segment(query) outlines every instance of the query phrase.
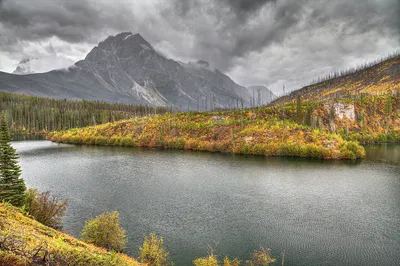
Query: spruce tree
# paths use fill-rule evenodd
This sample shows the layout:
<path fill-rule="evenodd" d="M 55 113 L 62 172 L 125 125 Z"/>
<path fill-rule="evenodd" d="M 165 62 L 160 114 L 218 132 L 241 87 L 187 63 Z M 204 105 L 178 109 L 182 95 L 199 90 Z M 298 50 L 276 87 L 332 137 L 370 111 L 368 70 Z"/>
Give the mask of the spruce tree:
<path fill-rule="evenodd" d="M 24 205 L 25 201 L 25 195 L 26 187 L 23 179 L 20 178 L 21 172 L 20 167 L 18 164 L 18 159 L 19 157 L 14 148 L 10 145 L 11 138 L 8 127 L 6 114 L 3 110 L 1 117 L 0 126 L 0 201 L 8 202 L 15 206 L 20 207 Z"/>

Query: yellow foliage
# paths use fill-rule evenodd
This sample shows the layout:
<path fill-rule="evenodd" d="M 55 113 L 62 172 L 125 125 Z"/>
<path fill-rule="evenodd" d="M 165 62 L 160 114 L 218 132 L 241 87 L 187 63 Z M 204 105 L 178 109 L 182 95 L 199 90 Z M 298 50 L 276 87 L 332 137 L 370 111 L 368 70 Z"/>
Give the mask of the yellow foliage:
<path fill-rule="evenodd" d="M 3 244 L 0 253 L 0 265 L 29 265 L 33 260 L 38 258 L 47 260 L 52 265 L 82 265 L 94 266 L 101 265 L 130 266 L 141 265 L 140 263 L 124 254 L 109 252 L 102 248 L 80 241 L 73 237 L 43 225 L 36 221 L 25 215 L 18 209 L 7 204 L 2 203 L 0 206 L 0 240 Z"/>

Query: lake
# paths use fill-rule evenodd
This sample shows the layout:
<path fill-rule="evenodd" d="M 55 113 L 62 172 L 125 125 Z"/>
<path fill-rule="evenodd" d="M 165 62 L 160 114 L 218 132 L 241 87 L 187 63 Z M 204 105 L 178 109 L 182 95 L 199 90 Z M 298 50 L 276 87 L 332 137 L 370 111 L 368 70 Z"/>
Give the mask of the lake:
<path fill-rule="evenodd" d="M 281 251 L 286 250 L 284 265 L 398 265 L 400 258 L 400 145 L 383 145 L 367 147 L 367 158 L 360 161 L 327 161 L 287 158 L 271 158 L 248 156 L 238 156 L 198 152 L 115 147 L 77 146 L 40 141 L 17 141 L 12 143 L 21 156 L 20 163 L 27 186 L 37 188 L 42 191 L 50 190 L 64 198 L 70 198 L 70 205 L 64 221 L 64 231 L 78 237 L 85 221 L 105 211 L 118 210 L 129 240 L 126 252 L 130 255 L 136 256 L 144 234 L 155 232 L 163 236 L 170 255 L 177 265 L 191 265 L 193 258 L 206 255 L 210 246 L 221 259 L 225 255 L 247 259 L 252 251 L 261 247 L 272 247 L 272 255 L 279 259 L 275 265 L 280 265 Z"/>

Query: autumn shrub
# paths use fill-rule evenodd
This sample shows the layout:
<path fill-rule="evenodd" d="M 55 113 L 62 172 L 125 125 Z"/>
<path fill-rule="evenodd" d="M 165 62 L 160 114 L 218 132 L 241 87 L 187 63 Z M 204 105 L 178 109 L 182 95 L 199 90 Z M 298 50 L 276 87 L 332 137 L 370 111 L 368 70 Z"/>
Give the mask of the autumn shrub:
<path fill-rule="evenodd" d="M 259 143 L 254 145 L 252 150 L 252 154 L 257 155 L 265 155 L 267 154 L 266 150 L 267 152 L 267 145 L 263 143 Z"/>
<path fill-rule="evenodd" d="M 223 266 L 238 266 L 242 263 L 241 262 L 239 259 L 235 258 L 232 260 L 231 260 L 227 257 L 225 257 L 223 262 Z"/>
<path fill-rule="evenodd" d="M 343 156 L 343 158 L 347 159 L 351 159 L 364 158 L 366 153 L 364 148 L 361 145 L 354 141 L 348 141 L 346 142 L 345 142 L 341 145 L 340 150 Z"/>
<path fill-rule="evenodd" d="M 275 258 L 271 257 L 270 253 L 271 251 L 271 249 L 267 248 L 260 248 L 262 249 L 253 252 L 250 260 L 246 261 L 246 264 L 249 266 L 267 266 L 270 264 L 275 262 L 276 260 Z"/>
<path fill-rule="evenodd" d="M 185 141 L 184 149 L 189 150 L 196 150 L 199 148 L 197 148 L 199 144 L 200 141 L 196 139 L 189 139 Z"/>
<path fill-rule="evenodd" d="M 164 147 L 166 148 L 177 149 L 184 149 L 185 145 L 185 142 L 183 138 L 179 138 L 175 137 L 176 138 L 167 139 L 169 140 L 165 141 Z"/>
<path fill-rule="evenodd" d="M 215 145 L 215 150 L 220 152 L 227 153 L 231 152 L 232 150 L 232 143 L 229 141 L 216 141 L 214 147 Z"/>
<path fill-rule="evenodd" d="M 37 189 L 28 189 L 26 192 L 26 205 L 24 206 L 25 210 L 39 222 L 45 225 L 56 229 L 61 228 L 62 218 L 66 213 L 66 211 L 68 204 L 68 200 L 61 201 L 54 195 L 53 195 L 48 191 L 39 193 Z"/>
<path fill-rule="evenodd" d="M 68 138 L 70 143 L 73 144 L 80 144 L 81 142 L 81 137 L 79 136 L 71 136 Z"/>
<path fill-rule="evenodd" d="M 193 259 L 193 265 L 196 266 L 221 266 L 219 265 L 226 266 L 238 266 L 242 263 L 241 262 L 240 260 L 236 258 L 232 260 L 231 260 L 227 257 L 225 257 L 222 263 L 218 261 L 217 257 L 214 255 L 212 254 L 206 257 L 198 258 L 197 257 L 194 261 Z"/>
<path fill-rule="evenodd" d="M 8 266 L 23 266 L 28 265 L 31 261 L 24 258 L 15 254 L 16 253 L 6 250 L 0 250 L 0 265 Z"/>
<path fill-rule="evenodd" d="M 201 258 L 197 258 L 194 260 L 193 261 L 194 266 L 219 266 L 219 263 L 215 255 L 209 255 L 209 256 Z"/>
<path fill-rule="evenodd" d="M 141 134 L 137 139 L 137 143 L 136 141 L 137 146 L 141 147 L 146 146 L 147 146 L 150 141 L 152 140 L 153 136 L 154 135 L 147 133 L 143 133 L 145 134 Z"/>
<path fill-rule="evenodd" d="M 109 250 L 113 250 L 118 252 L 123 250 L 127 242 L 125 231 L 121 228 L 119 218 L 119 213 L 116 211 L 112 212 L 106 212 L 101 214 L 95 218 L 87 221 L 81 233 L 81 236 L 84 241 L 91 244 L 108 249 Z"/>
<path fill-rule="evenodd" d="M 158 236 L 154 233 L 151 233 L 149 237 L 145 236 L 144 241 L 142 246 L 139 250 L 139 260 L 143 263 L 153 266 L 168 266 L 173 264 L 169 259 L 169 254 L 164 247 L 163 238 Z"/>
<path fill-rule="evenodd" d="M 251 145 L 245 142 L 236 142 L 233 147 L 232 151 L 236 154 L 242 154 L 247 155 L 251 153 Z"/>
<path fill-rule="evenodd" d="M 120 138 L 118 137 L 112 137 L 108 139 L 108 145 L 113 146 L 119 146 L 120 142 Z"/>
<path fill-rule="evenodd" d="M 277 152 L 277 155 L 280 156 L 287 156 L 292 157 L 299 156 L 301 153 L 300 145 L 296 143 L 282 143 L 279 148 Z"/>
<path fill-rule="evenodd" d="M 133 137 L 122 137 L 120 143 L 121 146 L 130 147 L 136 146 L 135 140 L 133 139 L 131 138 Z"/>
<path fill-rule="evenodd" d="M 205 151 L 214 152 L 215 150 L 215 143 L 210 141 L 199 141 L 197 147 L 196 146 L 194 150 Z"/>
<path fill-rule="evenodd" d="M 107 145 L 108 141 L 108 139 L 107 138 L 102 136 L 99 136 L 95 138 L 95 145 Z"/>
<path fill-rule="evenodd" d="M 93 138 L 90 136 L 86 136 L 85 138 L 84 136 L 83 143 L 87 145 L 91 145 L 94 144 Z"/>
<path fill-rule="evenodd" d="M 323 152 L 323 147 L 317 145 L 313 143 L 309 143 L 311 144 L 306 144 L 306 148 L 307 152 L 306 151 L 307 156 L 305 157 L 316 158 L 323 158 L 324 150 Z"/>

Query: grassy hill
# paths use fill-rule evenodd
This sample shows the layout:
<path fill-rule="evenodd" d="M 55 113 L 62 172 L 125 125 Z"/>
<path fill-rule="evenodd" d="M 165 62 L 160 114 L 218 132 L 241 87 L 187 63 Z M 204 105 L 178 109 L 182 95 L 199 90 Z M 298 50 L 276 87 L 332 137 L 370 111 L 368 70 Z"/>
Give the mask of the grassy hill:
<path fill-rule="evenodd" d="M 305 87 L 293 92 L 288 95 L 275 100 L 272 104 L 276 105 L 283 104 L 294 103 L 297 97 L 300 96 L 306 101 L 323 101 L 341 98 L 356 98 L 363 94 L 366 95 L 376 95 L 395 94 L 400 88 L 400 54 L 395 54 L 387 59 L 375 64 L 367 65 L 359 69 L 349 70 L 342 73 L 336 73 L 321 79 L 327 79 L 322 81 Z"/>
<path fill-rule="evenodd" d="M 364 150 L 358 143 L 346 141 L 339 135 L 296 123 L 290 120 L 280 118 L 280 110 L 276 108 L 261 108 L 250 110 L 240 110 L 221 112 L 185 113 L 168 114 L 137 118 L 90 127 L 52 133 L 48 136 L 50 140 L 57 142 L 94 145 L 129 146 L 168 148 L 240 154 L 248 154 L 272 156 L 288 156 L 333 159 L 356 159 L 364 156 Z"/>
<path fill-rule="evenodd" d="M 102 265 L 116 265 L 129 266 L 142 265 L 135 260 L 123 254 L 109 252 L 104 249 L 80 241 L 75 238 L 45 226 L 23 214 L 19 209 L 4 203 L 0 205 L 0 265 L 11 265 L 15 266 L 22 265 Z"/>

